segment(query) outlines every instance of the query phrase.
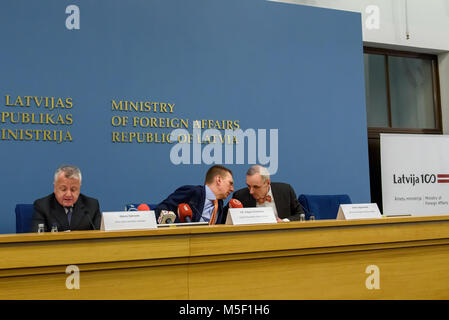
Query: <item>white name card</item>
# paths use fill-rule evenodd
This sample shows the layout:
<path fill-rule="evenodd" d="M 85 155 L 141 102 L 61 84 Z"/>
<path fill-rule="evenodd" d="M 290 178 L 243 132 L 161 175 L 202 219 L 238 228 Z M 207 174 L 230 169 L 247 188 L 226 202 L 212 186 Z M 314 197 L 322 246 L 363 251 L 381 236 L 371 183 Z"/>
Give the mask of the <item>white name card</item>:
<path fill-rule="evenodd" d="M 102 215 L 101 226 L 101 230 L 106 231 L 120 230 L 141 229 L 156 229 L 157 225 L 154 211 L 120 211 L 118 212 L 103 212 Z"/>
<path fill-rule="evenodd" d="M 254 208 L 230 208 L 227 215 L 226 224 L 236 225 L 253 224 L 278 223 L 275 216 L 272 207 L 256 207 Z"/>
<path fill-rule="evenodd" d="M 339 210 L 337 216 L 337 220 L 342 220 L 363 219 L 367 219 L 382 218 L 381 214 L 376 203 L 372 203 L 368 204 L 343 204 L 339 206 Z"/>

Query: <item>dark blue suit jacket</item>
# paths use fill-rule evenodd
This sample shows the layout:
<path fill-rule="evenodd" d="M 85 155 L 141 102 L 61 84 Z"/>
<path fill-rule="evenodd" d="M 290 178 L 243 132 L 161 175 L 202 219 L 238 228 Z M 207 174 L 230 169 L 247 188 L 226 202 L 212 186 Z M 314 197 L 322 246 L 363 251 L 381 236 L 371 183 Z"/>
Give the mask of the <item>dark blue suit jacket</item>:
<path fill-rule="evenodd" d="M 73 230 L 89 230 L 93 229 L 92 223 L 94 225 L 96 230 L 99 230 L 101 221 L 101 215 L 98 200 L 84 195 L 80 194 L 78 199 L 74 206 L 72 217 L 71 225 L 69 226 L 67 215 L 63 207 L 59 203 L 53 193 L 48 196 L 37 200 L 34 203 L 34 210 L 32 219 L 31 232 L 37 232 L 38 228 L 38 224 L 44 224 L 45 228 L 45 231 L 50 231 L 53 223 L 57 225 L 58 231 Z"/>
<path fill-rule="evenodd" d="M 158 218 L 161 210 L 165 210 L 172 211 L 177 215 L 177 209 L 179 204 L 183 203 L 187 203 L 192 210 L 192 222 L 199 222 L 204 208 L 206 192 L 205 190 L 205 186 L 197 185 L 198 186 L 190 185 L 186 185 L 177 189 L 158 205 L 159 206 L 155 209 L 157 218 Z M 223 200 L 218 200 L 218 208 L 217 212 L 218 216 L 216 223 L 218 224 L 222 224 L 226 221 L 223 221 L 224 217 L 223 212 Z M 175 222 L 178 223 L 180 222 L 179 217 L 177 217 Z"/>
<path fill-rule="evenodd" d="M 298 200 L 295 192 L 291 185 L 284 183 L 271 182 L 271 189 L 274 199 L 278 216 L 282 219 L 287 218 L 291 221 L 295 221 L 299 220 L 300 214 L 304 212 L 301 205 Z M 233 194 L 233 198 L 237 199 L 243 203 L 243 207 L 256 207 L 256 201 L 249 192 L 249 188 L 244 188 L 237 191 Z M 228 212 L 229 203 L 225 207 L 226 216 Z"/>

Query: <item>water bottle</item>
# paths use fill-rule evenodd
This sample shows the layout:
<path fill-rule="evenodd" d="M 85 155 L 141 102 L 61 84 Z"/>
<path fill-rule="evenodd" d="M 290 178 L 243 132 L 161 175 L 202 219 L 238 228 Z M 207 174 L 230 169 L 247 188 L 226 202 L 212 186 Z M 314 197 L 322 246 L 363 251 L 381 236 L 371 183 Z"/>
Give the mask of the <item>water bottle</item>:
<path fill-rule="evenodd" d="M 58 232 L 57 224 L 55 223 L 52 224 L 51 232 Z"/>
<path fill-rule="evenodd" d="M 44 233 L 45 231 L 44 224 L 38 224 L 38 233 Z"/>
<path fill-rule="evenodd" d="M 301 221 L 305 221 L 305 215 L 306 214 L 302 213 L 301 212 L 299 220 Z"/>

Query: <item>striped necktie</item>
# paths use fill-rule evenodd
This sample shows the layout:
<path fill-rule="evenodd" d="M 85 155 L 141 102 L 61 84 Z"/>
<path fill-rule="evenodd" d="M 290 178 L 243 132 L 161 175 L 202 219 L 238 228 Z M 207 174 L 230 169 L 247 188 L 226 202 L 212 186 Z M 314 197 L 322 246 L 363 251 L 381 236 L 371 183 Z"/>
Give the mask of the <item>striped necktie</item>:
<path fill-rule="evenodd" d="M 67 216 L 69 225 L 70 227 L 71 221 L 73 208 L 71 207 L 66 207 L 67 211 Z"/>
<path fill-rule="evenodd" d="M 209 222 L 209 225 L 214 225 L 215 223 L 216 217 L 218 206 L 218 200 L 214 199 L 216 200 L 213 200 L 214 208 L 212 213 L 211 218 Z"/>

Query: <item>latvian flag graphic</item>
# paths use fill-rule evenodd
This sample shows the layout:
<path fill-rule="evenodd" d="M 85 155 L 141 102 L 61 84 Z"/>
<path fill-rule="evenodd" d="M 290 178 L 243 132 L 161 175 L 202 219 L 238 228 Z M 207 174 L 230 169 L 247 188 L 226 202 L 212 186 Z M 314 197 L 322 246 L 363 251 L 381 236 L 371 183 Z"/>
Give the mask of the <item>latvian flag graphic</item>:
<path fill-rule="evenodd" d="M 437 174 L 437 182 L 440 183 L 449 183 L 449 174 Z"/>

